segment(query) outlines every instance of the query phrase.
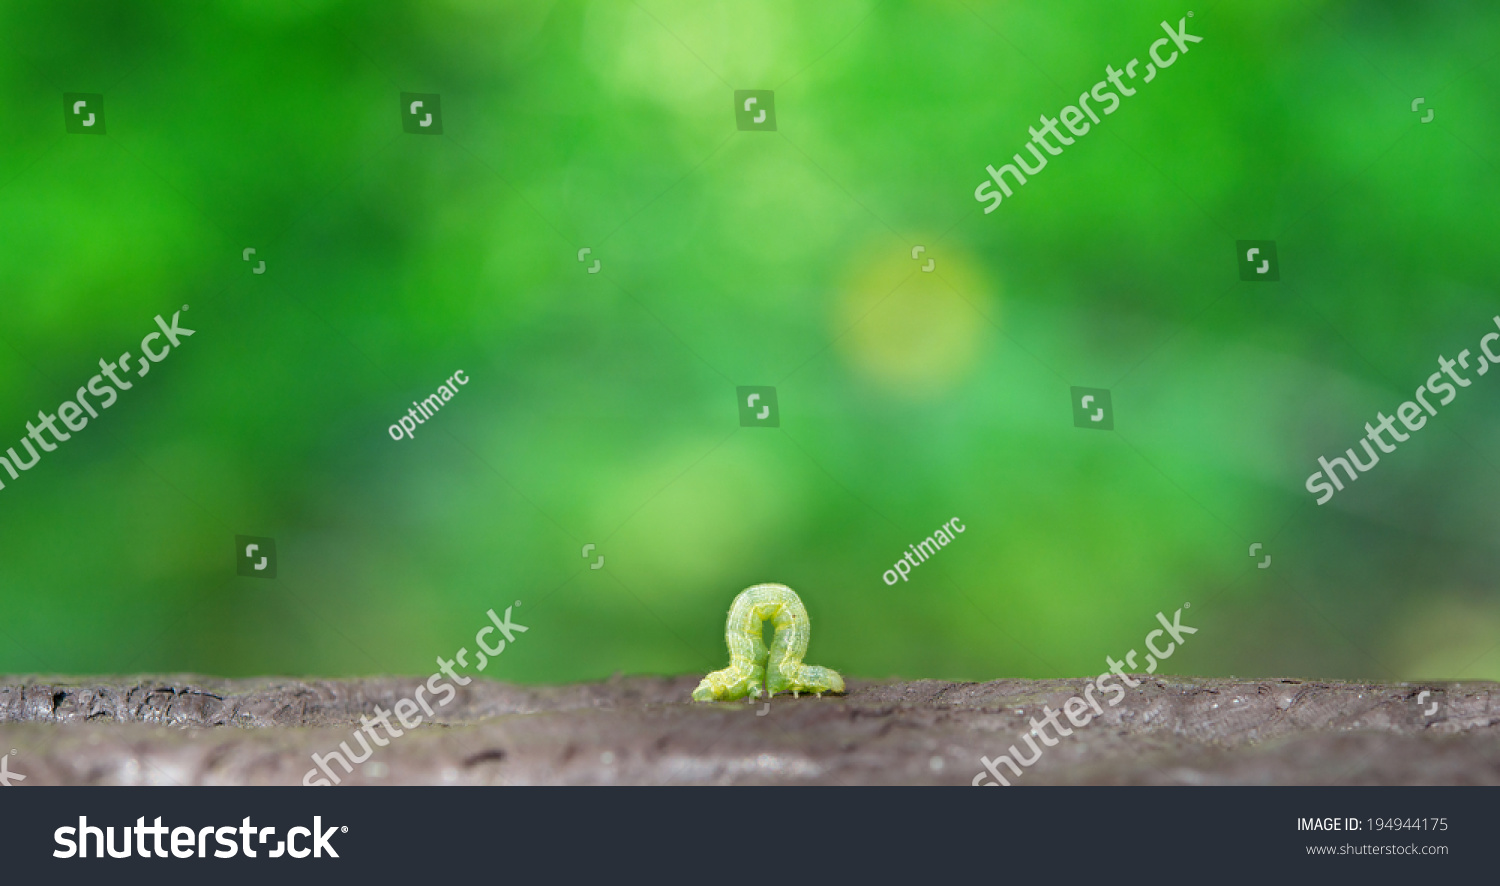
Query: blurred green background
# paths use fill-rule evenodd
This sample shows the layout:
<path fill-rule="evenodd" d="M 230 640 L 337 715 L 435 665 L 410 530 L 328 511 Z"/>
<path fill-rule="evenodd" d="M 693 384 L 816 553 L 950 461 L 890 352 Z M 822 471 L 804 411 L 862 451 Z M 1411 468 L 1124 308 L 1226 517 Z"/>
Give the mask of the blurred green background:
<path fill-rule="evenodd" d="M 17 444 L 39 408 L 48 412 L 175 310 L 196 334 L 88 427 L 0 492 L 0 673 L 428 674 L 508 604 L 527 631 L 484 676 L 531 683 L 722 668 L 723 616 L 735 593 L 756 581 L 786 582 L 802 595 L 816 624 L 808 660 L 853 675 L 982 679 L 1093 674 L 1141 642 L 1161 609 L 1200 629 L 1162 669 L 1202 675 L 1500 679 L 1499 376 L 1481 378 L 1369 474 L 1320 508 L 1303 480 L 1452 357 L 1495 327 L 1500 7 L 1491 4 L 1137 3 L 290 2 L 209 3 L 0 5 L 0 448 Z M 972 196 L 986 169 L 1023 149 L 1027 129 L 1145 50 L 1192 9 L 1187 31 L 1205 38 L 988 216 Z M 458 369 L 473 381 L 411 440 L 393 441 L 385 429 Z M 968 532 L 894 588 L 880 579 L 903 551 L 956 515 Z M 271 581 L 235 575 L 234 535 L 275 537 L 280 573 Z M 1240 283 L 1235 240 L 1277 240 L 1281 281 Z M 776 385 L 781 428 L 740 428 L 735 386 Z M 1111 389 L 1115 431 L 1074 428 L 1069 387 Z M 774 89 L 777 132 L 737 131 L 733 90 Z M 66 134 L 62 93 L 103 93 L 106 135 Z M 403 134 L 400 92 L 441 94 L 442 135 Z"/>

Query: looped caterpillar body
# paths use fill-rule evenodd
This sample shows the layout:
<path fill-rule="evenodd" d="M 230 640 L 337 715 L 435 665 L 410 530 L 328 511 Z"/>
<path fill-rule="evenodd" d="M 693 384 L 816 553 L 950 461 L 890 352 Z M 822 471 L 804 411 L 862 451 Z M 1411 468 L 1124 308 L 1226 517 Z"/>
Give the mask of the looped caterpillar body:
<path fill-rule="evenodd" d="M 810 638 L 810 620 L 799 596 L 787 586 L 773 583 L 756 585 L 746 589 L 734 599 L 726 624 L 726 639 L 731 659 L 729 667 L 708 674 L 691 695 L 694 701 L 731 701 L 766 691 L 770 697 L 779 692 L 844 693 L 844 680 L 835 670 L 802 664 Z M 762 638 L 762 623 L 770 619 L 775 631 L 769 652 Z"/>

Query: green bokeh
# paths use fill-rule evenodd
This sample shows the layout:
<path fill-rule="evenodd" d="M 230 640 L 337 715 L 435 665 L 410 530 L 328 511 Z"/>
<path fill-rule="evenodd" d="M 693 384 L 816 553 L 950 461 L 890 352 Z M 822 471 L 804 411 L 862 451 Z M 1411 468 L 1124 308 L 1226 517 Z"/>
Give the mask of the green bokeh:
<path fill-rule="evenodd" d="M 984 679 L 1092 674 L 1141 643 L 1160 609 L 1200 628 L 1164 671 L 1249 676 L 1500 678 L 1496 482 L 1500 477 L 1500 374 L 1481 378 L 1352 487 L 1319 507 L 1302 482 L 1457 353 L 1496 327 L 1498 6 L 1194 2 L 1187 30 L 1204 38 L 987 216 L 972 192 L 1038 125 L 1146 49 L 1188 8 L 1160 3 L 350 3 L 0 4 L 0 450 L 61 402 L 175 311 L 195 333 L 94 422 L 0 492 L 0 672 L 428 673 L 508 604 L 529 629 L 484 675 L 535 683 L 720 668 L 724 611 L 743 586 L 777 580 L 799 590 L 815 621 L 810 659 L 852 675 Z M 880 578 L 901 552 L 956 515 L 968 531 L 894 588 Z M 386 428 L 459 369 L 473 380 L 411 440 L 392 441 Z M 64 92 L 104 94 L 107 135 L 71 136 L 58 118 Z M 780 428 L 740 428 L 736 386 L 776 385 Z M 1276 240 L 1281 280 L 1240 283 L 1234 242 Z M 277 539 L 275 580 L 236 576 L 234 535 Z M 777 132 L 737 131 L 734 90 L 774 89 Z M 1071 386 L 1111 390 L 1114 430 L 1074 428 Z M 402 133 L 401 92 L 441 95 L 441 136 Z"/>

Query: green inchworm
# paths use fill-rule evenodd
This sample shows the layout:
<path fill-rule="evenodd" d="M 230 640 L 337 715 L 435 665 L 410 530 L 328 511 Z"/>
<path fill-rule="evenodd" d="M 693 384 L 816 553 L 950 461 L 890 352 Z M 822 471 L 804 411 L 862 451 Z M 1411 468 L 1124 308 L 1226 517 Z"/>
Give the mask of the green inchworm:
<path fill-rule="evenodd" d="M 801 664 L 810 639 L 810 621 L 803 603 L 795 592 L 782 584 L 759 584 L 746 589 L 734 599 L 726 624 L 726 639 L 731 659 L 729 667 L 708 674 L 691 695 L 694 701 L 733 701 L 766 691 L 770 697 L 779 692 L 844 693 L 845 687 L 842 677 L 831 669 Z M 762 638 L 762 623 L 770 619 L 775 631 L 769 652 Z"/>

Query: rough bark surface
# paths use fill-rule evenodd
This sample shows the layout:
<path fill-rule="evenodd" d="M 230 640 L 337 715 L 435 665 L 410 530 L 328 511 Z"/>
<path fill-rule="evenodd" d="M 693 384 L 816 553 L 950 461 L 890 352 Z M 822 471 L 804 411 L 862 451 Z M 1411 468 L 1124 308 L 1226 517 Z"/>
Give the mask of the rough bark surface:
<path fill-rule="evenodd" d="M 981 756 L 998 757 L 1014 745 L 1030 756 L 1022 739 L 1032 719 L 1084 693 L 1084 680 L 1000 680 L 987 683 L 850 681 L 846 697 L 778 697 L 773 702 L 698 704 L 687 701 L 698 676 L 632 677 L 572 686 L 521 687 L 475 679 L 431 720 L 390 741 L 347 774 L 336 761 L 330 764 L 344 784 L 968 784 L 982 771 Z M 1048 747 L 1015 784 L 1500 784 L 1500 683 L 1373 684 L 1284 679 L 1201 679 L 1136 675 L 1140 685 L 1088 725 Z M 287 679 L 224 680 L 186 675 L 103 679 L 0 677 L 0 754 L 12 750 L 8 770 L 27 776 L 21 786 L 72 784 L 299 784 L 314 766 L 310 756 L 361 745 L 352 738 L 362 719 L 416 695 L 416 679 L 301 680 Z"/>

